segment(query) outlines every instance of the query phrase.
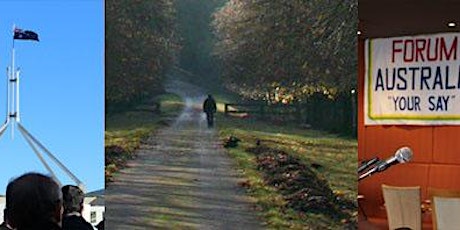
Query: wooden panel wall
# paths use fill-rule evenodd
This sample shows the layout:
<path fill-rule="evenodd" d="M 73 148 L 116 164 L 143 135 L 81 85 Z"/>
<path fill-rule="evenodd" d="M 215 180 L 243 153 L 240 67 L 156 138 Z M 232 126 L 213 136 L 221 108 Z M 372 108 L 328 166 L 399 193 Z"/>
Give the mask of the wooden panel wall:
<path fill-rule="evenodd" d="M 383 159 L 393 156 L 396 150 L 403 146 L 408 146 L 414 151 L 414 157 L 410 163 L 406 164 L 393 166 L 384 172 L 375 175 L 361 181 L 358 186 L 359 194 L 364 195 L 364 199 L 360 204 L 369 217 L 387 218 L 383 205 L 383 199 L 381 185 L 385 184 L 397 186 L 422 186 L 422 200 L 427 199 L 427 188 L 429 187 L 460 190 L 460 126 L 407 126 L 403 125 L 393 126 L 364 126 L 364 75 L 365 71 L 364 48 L 364 40 L 359 38 L 358 45 L 358 157 L 359 161 L 377 156 Z M 425 220 L 430 220 L 430 218 L 425 218 Z"/>

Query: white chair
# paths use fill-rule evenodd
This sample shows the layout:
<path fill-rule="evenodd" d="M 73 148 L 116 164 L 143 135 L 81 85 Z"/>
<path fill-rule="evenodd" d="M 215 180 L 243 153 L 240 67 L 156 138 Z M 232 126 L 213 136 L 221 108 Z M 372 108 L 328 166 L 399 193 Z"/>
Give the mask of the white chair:
<path fill-rule="evenodd" d="M 433 230 L 442 230 L 459 229 L 460 225 L 460 191 L 456 191 L 439 189 L 434 189 L 430 188 L 428 191 L 431 200 L 432 210 Z"/>
<path fill-rule="evenodd" d="M 399 187 L 384 185 L 382 185 L 383 194 L 388 221 L 389 229 L 392 230 L 400 228 L 409 228 L 413 230 L 421 230 L 422 226 L 421 209 L 420 186 L 412 187 Z"/>

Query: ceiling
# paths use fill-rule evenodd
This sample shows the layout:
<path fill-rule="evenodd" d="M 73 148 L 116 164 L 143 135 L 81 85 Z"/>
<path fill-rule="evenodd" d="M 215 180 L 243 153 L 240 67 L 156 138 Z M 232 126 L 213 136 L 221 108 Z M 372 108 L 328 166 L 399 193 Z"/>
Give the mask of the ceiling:
<path fill-rule="evenodd" d="M 360 38 L 390 37 L 408 35 L 422 34 L 444 32 L 460 32 L 460 0 L 358 0 L 358 8 L 359 22 L 358 29 L 361 33 Z M 446 23 L 454 21 L 457 25 L 453 28 L 449 28 Z"/>

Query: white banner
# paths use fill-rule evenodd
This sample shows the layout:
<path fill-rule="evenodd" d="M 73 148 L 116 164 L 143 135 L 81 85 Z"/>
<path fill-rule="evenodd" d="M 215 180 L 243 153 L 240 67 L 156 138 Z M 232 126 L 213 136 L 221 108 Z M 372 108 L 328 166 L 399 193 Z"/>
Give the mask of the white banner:
<path fill-rule="evenodd" d="M 420 125 L 445 125 L 460 124 L 460 52 L 459 41 L 460 33 L 445 33 L 441 34 L 374 39 L 366 39 L 365 56 L 365 99 L 364 103 L 365 117 L 365 125 L 392 125 L 397 124 Z"/>

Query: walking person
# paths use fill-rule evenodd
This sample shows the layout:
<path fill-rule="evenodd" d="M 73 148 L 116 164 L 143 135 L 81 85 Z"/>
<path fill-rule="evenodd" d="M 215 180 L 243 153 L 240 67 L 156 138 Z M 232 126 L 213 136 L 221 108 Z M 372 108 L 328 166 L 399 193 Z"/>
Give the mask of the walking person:
<path fill-rule="evenodd" d="M 211 94 L 209 94 L 203 104 L 203 112 L 206 113 L 208 128 L 212 128 L 214 124 L 214 114 L 215 114 L 217 110 L 215 101 Z"/>

